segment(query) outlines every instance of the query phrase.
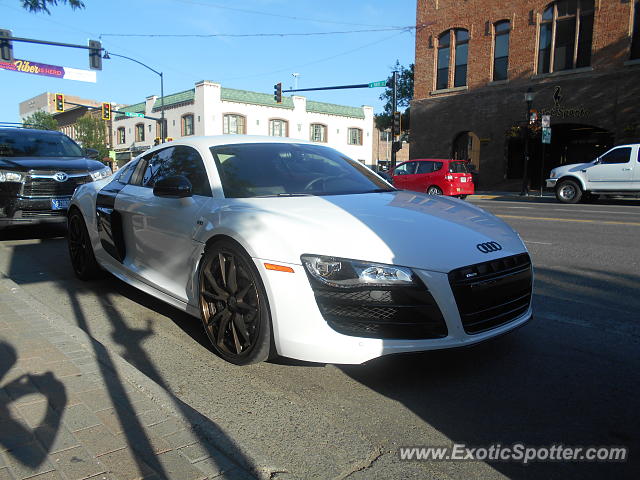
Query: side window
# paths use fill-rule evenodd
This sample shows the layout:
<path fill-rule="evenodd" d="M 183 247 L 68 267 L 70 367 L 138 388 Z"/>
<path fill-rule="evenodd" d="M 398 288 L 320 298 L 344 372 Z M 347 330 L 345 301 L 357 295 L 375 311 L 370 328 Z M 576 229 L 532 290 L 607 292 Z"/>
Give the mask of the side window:
<path fill-rule="evenodd" d="M 416 174 L 425 174 L 432 173 L 433 169 L 433 164 L 434 162 L 427 161 L 425 162 L 418 162 L 418 166 L 417 169 Z"/>
<path fill-rule="evenodd" d="M 419 162 L 409 162 L 402 165 L 395 169 L 394 174 L 395 175 L 403 175 L 414 174 L 416 169 L 416 164 Z"/>
<path fill-rule="evenodd" d="M 194 195 L 208 196 L 212 196 L 209 180 L 205 169 L 203 160 L 199 154 L 194 148 L 186 146 L 177 146 L 171 149 L 172 152 L 169 158 L 162 163 L 161 176 L 166 176 L 183 175 L 188 178 L 192 185 Z"/>
<path fill-rule="evenodd" d="M 631 147 L 627 147 L 623 148 L 619 148 L 611 151 L 607 153 L 600 158 L 600 164 L 621 164 L 628 163 L 630 159 L 631 151 Z"/>
<path fill-rule="evenodd" d="M 147 163 L 141 179 L 140 186 L 153 188 L 156 180 L 163 175 L 162 171 L 163 169 L 163 165 L 169 161 L 175 147 L 171 147 L 155 152 L 150 157 L 146 157 Z"/>
<path fill-rule="evenodd" d="M 121 183 L 125 184 L 129 183 L 138 163 L 139 162 L 135 160 L 130 162 L 125 166 L 119 170 L 116 179 Z"/>
<path fill-rule="evenodd" d="M 443 163 L 441 162 L 433 162 L 433 172 L 438 171 L 442 169 Z"/>

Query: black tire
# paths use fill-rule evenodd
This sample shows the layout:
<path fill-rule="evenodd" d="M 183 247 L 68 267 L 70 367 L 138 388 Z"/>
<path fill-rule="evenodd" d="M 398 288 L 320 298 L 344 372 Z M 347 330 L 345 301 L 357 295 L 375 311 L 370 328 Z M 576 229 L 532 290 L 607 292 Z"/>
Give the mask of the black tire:
<path fill-rule="evenodd" d="M 555 191 L 557 200 L 562 203 L 571 204 L 579 203 L 583 195 L 583 193 L 578 183 L 573 180 L 568 179 L 560 181 L 556 186 Z"/>
<path fill-rule="evenodd" d="M 81 280 L 86 281 L 96 279 L 103 275 L 103 271 L 97 262 L 94 254 L 89 235 L 83 216 L 79 210 L 74 209 L 69 212 L 67 233 L 68 247 L 71 262 L 75 275 Z"/>
<path fill-rule="evenodd" d="M 434 185 L 435 186 L 431 186 L 427 189 L 426 193 L 430 195 L 442 195 L 442 190 L 438 187 Z"/>
<path fill-rule="evenodd" d="M 270 311 L 264 286 L 256 267 L 243 249 L 233 241 L 221 240 L 208 247 L 201 264 L 199 275 L 199 302 L 202 322 L 206 333 L 216 353 L 225 360 L 236 365 L 247 365 L 265 361 L 273 354 Z"/>
<path fill-rule="evenodd" d="M 467 195 L 459 195 L 458 198 L 463 200 L 467 198 Z"/>

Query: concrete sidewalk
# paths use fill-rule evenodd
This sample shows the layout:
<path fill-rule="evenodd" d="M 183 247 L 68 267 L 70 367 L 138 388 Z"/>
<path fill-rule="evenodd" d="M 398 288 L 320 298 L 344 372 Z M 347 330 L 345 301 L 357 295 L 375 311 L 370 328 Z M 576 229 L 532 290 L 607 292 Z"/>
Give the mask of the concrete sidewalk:
<path fill-rule="evenodd" d="M 245 453 L 211 421 L 168 393 L 120 357 L 109 351 L 79 328 L 69 324 L 26 293 L 10 279 L 0 277 L 0 480 L 49 479 L 81 480 L 89 478 L 102 479 L 162 479 L 199 480 L 207 478 L 242 480 L 270 475 L 268 471 L 257 471 Z"/>

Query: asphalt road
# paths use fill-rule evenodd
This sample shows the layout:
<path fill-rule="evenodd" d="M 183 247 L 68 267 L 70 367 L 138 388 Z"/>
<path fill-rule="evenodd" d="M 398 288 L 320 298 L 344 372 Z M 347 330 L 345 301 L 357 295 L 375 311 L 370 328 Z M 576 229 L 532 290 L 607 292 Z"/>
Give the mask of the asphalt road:
<path fill-rule="evenodd" d="M 277 472 L 274 478 L 432 479 L 505 478 L 638 478 L 640 443 L 640 368 L 640 254 L 637 246 L 640 235 L 640 202 L 630 201 L 583 205 L 493 200 L 471 200 L 501 217 L 519 231 L 532 256 L 536 274 L 533 321 L 516 332 L 475 348 L 382 358 L 357 366 L 310 364 L 284 360 L 241 368 L 226 364 L 211 353 L 198 321 L 112 278 L 85 284 L 73 276 L 60 230 L 22 229 L 1 233 L 0 269 L 38 299 L 115 351 L 189 405 L 206 415 L 242 447 L 256 464 L 270 465 Z M 448 445 L 453 441 L 476 447 L 522 443 L 534 446 L 557 444 L 581 446 L 622 445 L 631 449 L 631 461 L 624 463 L 533 463 L 525 466 L 506 462 L 408 462 L 399 460 L 398 447 Z"/>

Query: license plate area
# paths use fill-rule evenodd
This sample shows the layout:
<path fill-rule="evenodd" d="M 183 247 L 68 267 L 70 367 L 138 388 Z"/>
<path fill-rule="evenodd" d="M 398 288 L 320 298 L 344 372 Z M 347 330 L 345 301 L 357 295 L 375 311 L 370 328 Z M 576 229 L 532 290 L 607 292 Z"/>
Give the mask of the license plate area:
<path fill-rule="evenodd" d="M 51 201 L 51 209 L 54 210 L 67 210 L 69 206 L 70 202 L 70 198 L 52 198 Z"/>
<path fill-rule="evenodd" d="M 467 178 L 465 177 L 461 177 L 460 180 L 462 183 L 466 183 L 467 182 Z"/>

